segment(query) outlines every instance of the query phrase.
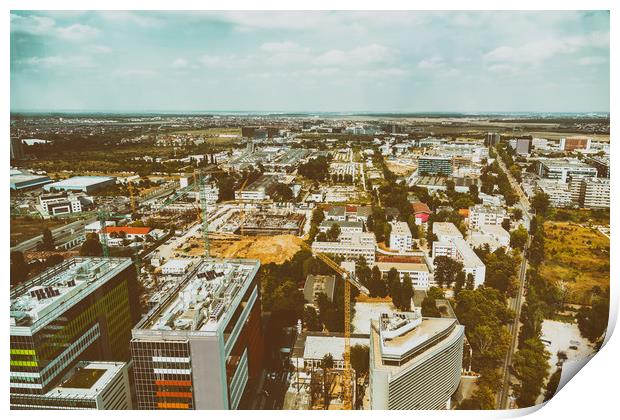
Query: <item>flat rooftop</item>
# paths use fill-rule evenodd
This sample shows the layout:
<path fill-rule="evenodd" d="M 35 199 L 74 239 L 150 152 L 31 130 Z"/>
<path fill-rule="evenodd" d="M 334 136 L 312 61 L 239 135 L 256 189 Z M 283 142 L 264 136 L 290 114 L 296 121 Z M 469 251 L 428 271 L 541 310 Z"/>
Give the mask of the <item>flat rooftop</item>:
<path fill-rule="evenodd" d="M 382 367 L 391 370 L 395 373 L 418 361 L 434 351 L 444 340 L 453 335 L 462 333 L 463 327 L 459 325 L 457 320 L 453 318 L 424 318 L 412 313 L 383 313 L 379 319 L 373 319 L 371 331 L 374 345 L 374 360 L 370 361 L 378 367 Z"/>
<path fill-rule="evenodd" d="M 138 324 L 135 328 L 140 330 L 169 331 L 216 332 L 222 320 L 226 318 L 229 312 L 237 307 L 235 302 L 240 299 L 257 273 L 260 264 L 259 260 L 245 260 L 237 259 L 231 260 L 203 259 L 162 299 L 161 303 L 151 310 Z"/>
<path fill-rule="evenodd" d="M 45 397 L 76 399 L 77 398 L 96 398 L 98 394 L 104 390 L 108 385 L 112 381 L 119 375 L 126 364 L 122 362 L 110 362 L 89 361 L 78 363 L 63 379 L 59 385 L 48 392 Z"/>
<path fill-rule="evenodd" d="M 540 159 L 539 162 L 545 166 L 550 169 L 560 169 L 564 168 L 571 169 L 581 169 L 590 168 L 594 171 L 596 169 L 589 165 L 577 159 Z"/>
<path fill-rule="evenodd" d="M 400 235 L 406 235 L 411 236 L 411 232 L 407 223 L 405 222 L 391 222 L 392 229 L 391 233 L 393 234 Z"/>
<path fill-rule="evenodd" d="M 10 295 L 11 333 L 17 332 L 17 329 L 25 327 L 33 332 L 70 308 L 133 263 L 130 258 L 114 258 L 74 257 L 59 264 L 45 271 L 31 280 L 12 289 Z"/>
<path fill-rule="evenodd" d="M 54 182 L 48 186 L 48 188 L 61 187 L 85 187 L 99 184 L 99 183 L 111 181 L 115 180 L 115 177 L 97 176 L 76 176 L 78 177 L 73 177 L 63 180 Z"/>
<path fill-rule="evenodd" d="M 462 238 L 463 236 L 457 227 L 453 223 L 447 222 L 434 222 L 433 225 L 433 233 L 439 237 L 442 236 L 449 236 L 458 237 Z"/>

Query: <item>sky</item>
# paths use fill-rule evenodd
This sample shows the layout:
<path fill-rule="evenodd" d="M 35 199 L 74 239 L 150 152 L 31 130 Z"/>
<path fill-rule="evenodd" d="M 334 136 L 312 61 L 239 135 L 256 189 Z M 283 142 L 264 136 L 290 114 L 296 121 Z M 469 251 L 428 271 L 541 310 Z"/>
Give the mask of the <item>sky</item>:
<path fill-rule="evenodd" d="M 269 12 L 27 11 L 11 11 L 11 111 L 253 111 L 326 112 L 608 112 L 610 104 L 609 13 L 604 11 L 466 12 L 326 12 Z"/>

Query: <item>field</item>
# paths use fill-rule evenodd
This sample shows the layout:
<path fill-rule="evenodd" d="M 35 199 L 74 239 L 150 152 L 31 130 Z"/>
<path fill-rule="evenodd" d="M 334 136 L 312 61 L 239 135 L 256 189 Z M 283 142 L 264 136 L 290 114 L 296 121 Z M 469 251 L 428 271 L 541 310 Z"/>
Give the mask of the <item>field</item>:
<path fill-rule="evenodd" d="M 184 130 L 176 131 L 169 134 L 190 134 L 196 136 L 204 136 L 205 142 L 213 144 L 226 144 L 237 141 L 241 138 L 241 128 L 207 128 L 209 129 L 188 130 Z M 220 137 L 220 135 L 236 135 L 239 137 Z"/>
<path fill-rule="evenodd" d="M 540 269 L 540 273 L 545 279 L 566 287 L 567 293 L 567 302 L 575 303 L 588 304 L 592 287 L 597 286 L 603 289 L 609 286 L 610 280 L 610 243 L 609 239 L 597 231 L 574 223 L 566 222 L 545 222 L 545 260 Z"/>
<path fill-rule="evenodd" d="M 46 220 L 35 218 L 11 217 L 10 222 L 10 240 L 11 246 L 42 234 L 42 232 L 46 227 L 52 229 L 61 226 L 66 223 L 69 223 L 65 220 L 52 219 Z"/>
<path fill-rule="evenodd" d="M 256 259 L 260 260 L 262 264 L 274 263 L 279 264 L 291 259 L 301 248 L 302 239 L 292 235 L 278 235 L 274 236 L 248 236 L 229 241 L 214 240 L 210 242 L 211 252 L 212 256 L 224 258 L 243 258 Z M 199 240 L 195 240 L 190 243 L 187 255 L 202 255 L 204 252 L 204 248 Z"/>

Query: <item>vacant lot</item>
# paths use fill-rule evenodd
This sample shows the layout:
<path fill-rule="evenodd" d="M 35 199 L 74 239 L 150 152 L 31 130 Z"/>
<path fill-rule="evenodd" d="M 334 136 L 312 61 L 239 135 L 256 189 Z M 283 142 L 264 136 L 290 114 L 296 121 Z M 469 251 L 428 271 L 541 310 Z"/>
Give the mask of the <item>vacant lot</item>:
<path fill-rule="evenodd" d="M 36 218 L 24 217 L 11 217 L 10 222 L 10 244 L 13 246 L 28 239 L 41 235 L 45 228 L 53 229 L 69 222 L 65 220 L 50 219 L 46 220 Z"/>
<path fill-rule="evenodd" d="M 566 287 L 567 291 L 567 301 L 575 303 L 589 303 L 591 287 L 598 286 L 603 289 L 609 286 L 610 280 L 610 252 L 610 240 L 597 231 L 571 222 L 546 222 L 545 227 L 545 259 L 540 271 L 544 279 L 555 282 Z"/>

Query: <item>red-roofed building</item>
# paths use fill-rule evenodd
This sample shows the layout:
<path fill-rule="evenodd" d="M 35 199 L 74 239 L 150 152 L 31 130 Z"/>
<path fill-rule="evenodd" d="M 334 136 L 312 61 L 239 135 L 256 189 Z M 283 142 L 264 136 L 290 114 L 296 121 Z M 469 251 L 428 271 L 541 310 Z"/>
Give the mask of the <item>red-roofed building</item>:
<path fill-rule="evenodd" d="M 101 233 L 106 235 L 107 237 L 108 244 L 112 246 L 116 246 L 120 245 L 124 239 L 131 241 L 140 240 L 144 240 L 151 232 L 151 228 L 147 227 L 116 226 L 106 226 Z"/>
<path fill-rule="evenodd" d="M 413 214 L 414 212 L 415 220 L 417 225 L 421 225 L 427 222 L 429 217 L 432 212 L 428 206 L 424 203 L 420 202 L 415 202 L 411 204 Z"/>

